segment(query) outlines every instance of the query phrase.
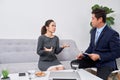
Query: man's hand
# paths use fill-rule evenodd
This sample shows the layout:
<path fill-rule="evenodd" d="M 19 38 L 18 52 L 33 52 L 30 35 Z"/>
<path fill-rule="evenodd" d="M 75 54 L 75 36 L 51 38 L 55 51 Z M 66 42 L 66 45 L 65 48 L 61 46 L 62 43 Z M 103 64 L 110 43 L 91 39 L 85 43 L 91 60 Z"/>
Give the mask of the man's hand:
<path fill-rule="evenodd" d="M 79 53 L 76 58 L 79 60 L 80 60 L 85 56 L 81 53 Z"/>
<path fill-rule="evenodd" d="M 53 47 L 52 47 L 49 49 L 45 47 L 44 46 L 44 50 L 50 52 L 53 50 Z"/>
<path fill-rule="evenodd" d="M 100 57 L 98 54 L 92 53 L 93 54 L 88 54 L 88 56 L 94 61 L 96 61 L 101 58 Z"/>

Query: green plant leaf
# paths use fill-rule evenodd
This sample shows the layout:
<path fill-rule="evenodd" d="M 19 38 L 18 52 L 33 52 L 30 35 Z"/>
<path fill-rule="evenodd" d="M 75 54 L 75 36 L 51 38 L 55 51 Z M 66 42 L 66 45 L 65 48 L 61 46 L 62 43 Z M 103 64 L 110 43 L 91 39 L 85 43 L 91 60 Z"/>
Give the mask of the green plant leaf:
<path fill-rule="evenodd" d="M 8 78 L 8 74 L 9 74 L 8 70 L 2 70 L 2 74 L 4 79 Z"/>
<path fill-rule="evenodd" d="M 92 8 L 92 10 L 96 10 L 94 9 L 99 8 L 101 7 L 97 4 L 95 4 Z"/>
<path fill-rule="evenodd" d="M 95 10 L 96 8 L 100 8 L 105 10 L 107 15 L 108 14 L 115 12 L 111 9 L 113 8 L 109 8 L 105 6 L 99 6 L 98 4 L 94 4 L 96 5 L 92 6 L 92 10 Z"/>
<path fill-rule="evenodd" d="M 110 24 L 110 25 L 114 25 L 114 18 L 112 17 L 107 17 L 106 20 L 106 22 Z"/>

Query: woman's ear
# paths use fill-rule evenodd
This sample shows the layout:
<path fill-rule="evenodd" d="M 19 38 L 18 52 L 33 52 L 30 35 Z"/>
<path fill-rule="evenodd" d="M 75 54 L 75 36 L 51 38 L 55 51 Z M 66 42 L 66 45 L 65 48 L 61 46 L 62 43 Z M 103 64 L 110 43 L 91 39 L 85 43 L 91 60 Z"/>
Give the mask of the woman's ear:
<path fill-rule="evenodd" d="M 46 26 L 46 30 L 48 30 L 48 26 Z"/>

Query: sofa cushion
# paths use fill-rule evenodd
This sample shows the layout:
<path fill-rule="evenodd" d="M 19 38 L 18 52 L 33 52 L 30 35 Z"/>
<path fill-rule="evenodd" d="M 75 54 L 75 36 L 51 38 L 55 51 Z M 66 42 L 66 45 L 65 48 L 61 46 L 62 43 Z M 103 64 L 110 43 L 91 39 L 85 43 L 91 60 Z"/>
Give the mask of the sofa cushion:
<path fill-rule="evenodd" d="M 9 70 L 10 73 L 25 72 L 27 72 L 29 70 L 38 70 L 37 66 L 37 62 L 31 62 L 27 63 L 12 63 L 2 64 L 0 65 L 1 69 L 0 67 L 0 73 L 2 69 L 6 69 Z"/>
<path fill-rule="evenodd" d="M 34 70 L 39 71 L 38 66 L 38 62 L 30 62 L 26 63 L 10 63 L 4 64 L 0 64 L 0 73 L 1 75 L 1 71 L 4 69 L 8 69 L 10 73 L 14 73 L 23 72 L 27 72 L 29 70 Z M 64 65 L 65 69 L 71 69 L 70 65 L 70 61 L 62 61 L 60 62 Z"/>

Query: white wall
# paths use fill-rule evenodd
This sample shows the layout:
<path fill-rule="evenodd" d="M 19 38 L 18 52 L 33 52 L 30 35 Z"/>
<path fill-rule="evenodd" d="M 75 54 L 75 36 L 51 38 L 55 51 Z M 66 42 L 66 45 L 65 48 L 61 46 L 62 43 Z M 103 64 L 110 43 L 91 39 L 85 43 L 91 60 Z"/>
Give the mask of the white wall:
<path fill-rule="evenodd" d="M 114 11 L 115 9 L 115 13 L 113 14 L 112 14 L 115 18 L 115 25 L 112 27 L 120 33 L 120 5 L 120 0 L 0 0 L 0 38 L 3 39 L 9 38 L 10 39 L 37 39 L 40 34 L 40 29 L 41 27 L 47 19 L 54 19 L 57 25 L 57 30 L 55 34 L 59 36 L 60 39 L 72 39 L 76 41 L 77 45 L 80 50 L 85 50 L 87 47 L 89 43 L 89 35 L 90 27 L 89 23 L 91 19 L 91 6 L 95 5 L 93 4 L 98 4 L 106 6 L 113 8 Z"/>

